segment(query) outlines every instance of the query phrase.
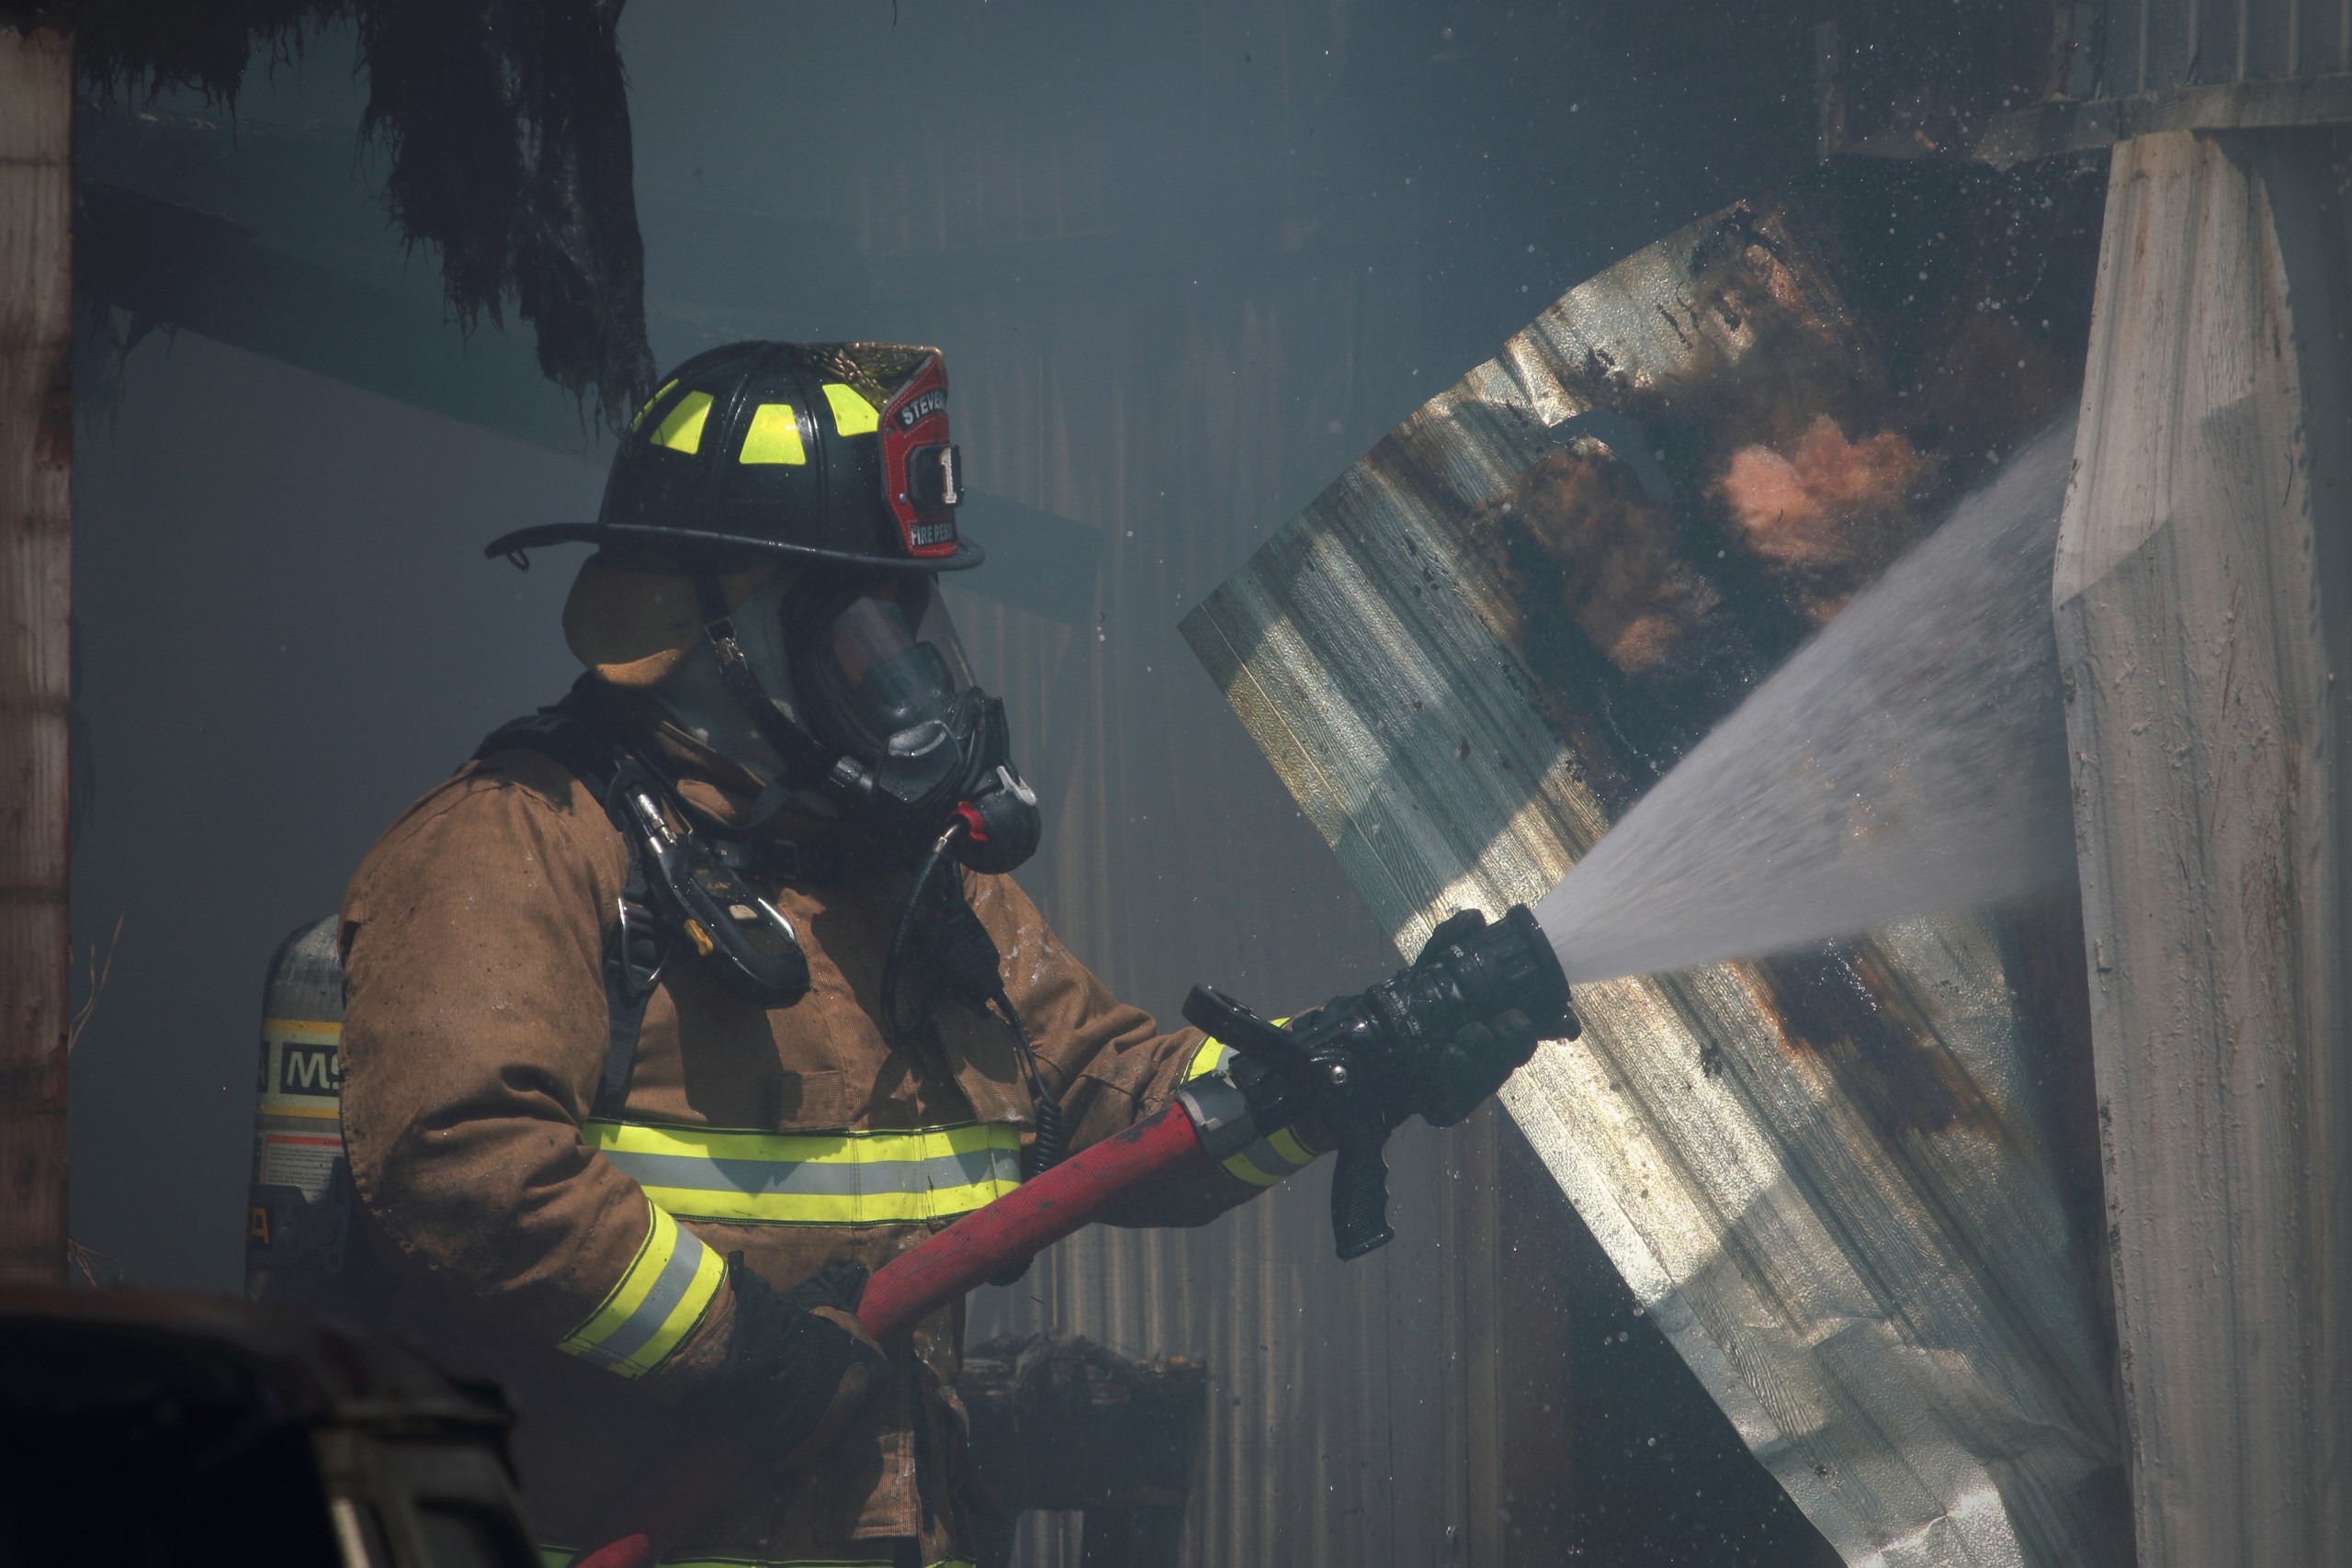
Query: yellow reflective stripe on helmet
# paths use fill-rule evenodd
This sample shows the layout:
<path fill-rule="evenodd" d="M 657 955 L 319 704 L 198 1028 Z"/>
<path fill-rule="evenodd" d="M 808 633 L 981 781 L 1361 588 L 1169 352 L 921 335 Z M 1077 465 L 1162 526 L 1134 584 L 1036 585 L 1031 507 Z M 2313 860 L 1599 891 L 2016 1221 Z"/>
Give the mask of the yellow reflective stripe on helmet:
<path fill-rule="evenodd" d="M 640 409 L 630 422 L 629 429 L 632 433 L 639 427 L 652 410 L 678 383 L 674 378 L 658 389 Z"/>
<path fill-rule="evenodd" d="M 772 1134 L 596 1120 L 586 1122 L 582 1132 L 588 1145 L 638 1182 L 658 1205 L 684 1217 L 737 1223 L 814 1225 L 858 1225 L 918 1223 L 967 1213 L 1012 1191 L 1020 1183 L 1021 1129 L 1007 1123 L 968 1123 L 918 1129 L 807 1134 Z"/>
<path fill-rule="evenodd" d="M 844 436 L 872 434 L 878 429 L 879 412 L 872 402 L 855 389 L 842 382 L 823 383 L 822 389 L 833 414 L 838 432 Z"/>
<path fill-rule="evenodd" d="M 790 403 L 762 403 L 754 410 L 738 460 L 743 465 L 805 465 L 808 460 L 796 410 Z"/>
<path fill-rule="evenodd" d="M 632 1379 L 659 1366 L 701 1318 L 718 1292 L 725 1271 L 719 1257 L 658 1204 L 650 1204 L 650 1224 L 636 1257 L 602 1303 L 558 1348 Z"/>
<path fill-rule="evenodd" d="M 1228 1174 L 1254 1187 L 1267 1188 L 1313 1163 L 1319 1152 L 1308 1149 L 1289 1128 L 1280 1128 L 1220 1162 Z M 1225 1069 L 1235 1055 L 1231 1047 L 1213 1037 L 1204 1037 L 1188 1064 L 1183 1077 L 1186 1081 Z M 1287 1019 L 1274 1021 L 1276 1028 L 1287 1023 Z"/>
<path fill-rule="evenodd" d="M 690 455 L 697 453 L 704 427 L 712 401 L 710 394 L 694 390 L 683 397 L 654 428 L 649 438 L 652 444 Z"/>

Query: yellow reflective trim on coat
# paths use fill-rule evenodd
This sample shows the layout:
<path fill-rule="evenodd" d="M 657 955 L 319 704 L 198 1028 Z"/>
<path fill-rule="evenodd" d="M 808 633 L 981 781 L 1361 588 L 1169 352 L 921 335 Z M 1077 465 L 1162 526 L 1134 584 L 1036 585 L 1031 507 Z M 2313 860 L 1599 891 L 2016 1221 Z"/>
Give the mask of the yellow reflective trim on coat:
<path fill-rule="evenodd" d="M 1317 1155 L 1306 1147 L 1287 1126 L 1266 1134 L 1222 1163 L 1229 1173 L 1252 1185 L 1264 1187 L 1272 1185 L 1313 1163 Z"/>
<path fill-rule="evenodd" d="M 917 1129 L 778 1134 L 595 1120 L 583 1125 L 584 1142 L 639 1184 L 660 1207 L 684 1217 L 731 1223 L 841 1226 L 922 1223 L 967 1213 L 1012 1191 L 1020 1183 L 1021 1129 L 1009 1123 L 967 1123 Z"/>
<path fill-rule="evenodd" d="M 1269 1188 L 1312 1163 L 1317 1156 L 1286 1127 L 1263 1136 L 1220 1163 L 1229 1175 L 1253 1187 Z M 1188 1064 L 1183 1078 L 1187 1081 L 1224 1069 L 1236 1055 L 1231 1047 L 1213 1037 L 1204 1037 Z M 1274 1020 L 1275 1027 L 1283 1027 L 1288 1019 Z"/>
<path fill-rule="evenodd" d="M 1212 1036 L 1204 1036 L 1187 1066 L 1182 1078 L 1187 1081 L 1225 1068 L 1235 1055 L 1234 1048 Z M 1287 1018 L 1273 1020 L 1273 1027 L 1284 1027 L 1289 1021 Z"/>
<path fill-rule="evenodd" d="M 1222 1167 L 1227 1173 L 1251 1186 L 1263 1189 L 1274 1186 L 1283 1179 L 1280 1175 L 1269 1174 L 1259 1168 L 1249 1157 L 1246 1151 L 1229 1156 L 1222 1162 Z"/>
<path fill-rule="evenodd" d="M 1293 1164 L 1294 1170 L 1311 1163 L 1317 1156 L 1316 1152 L 1309 1150 L 1289 1127 L 1275 1130 L 1266 1140 L 1275 1152 Z"/>
<path fill-rule="evenodd" d="M 824 383 L 821 389 L 832 412 L 838 432 L 843 436 L 871 434 L 878 429 L 879 412 L 873 403 L 855 389 L 843 383 Z"/>
<path fill-rule="evenodd" d="M 742 465 L 805 465 L 808 459 L 796 409 L 791 403 L 763 403 L 757 406 L 751 420 L 738 460 Z"/>
<path fill-rule="evenodd" d="M 724 1279 L 724 1267 L 718 1255 L 658 1203 L 650 1204 L 650 1226 L 635 1258 L 596 1310 L 558 1345 L 560 1349 L 634 1379 L 660 1366 L 707 1311 Z"/>
<path fill-rule="evenodd" d="M 690 455 L 697 453 L 704 426 L 712 403 L 710 394 L 694 390 L 683 397 L 654 428 L 649 438 L 652 444 Z"/>
<path fill-rule="evenodd" d="M 1204 1036 L 1183 1074 L 1184 1080 L 1189 1081 L 1222 1068 L 1234 1054 L 1232 1048 L 1213 1037 Z"/>

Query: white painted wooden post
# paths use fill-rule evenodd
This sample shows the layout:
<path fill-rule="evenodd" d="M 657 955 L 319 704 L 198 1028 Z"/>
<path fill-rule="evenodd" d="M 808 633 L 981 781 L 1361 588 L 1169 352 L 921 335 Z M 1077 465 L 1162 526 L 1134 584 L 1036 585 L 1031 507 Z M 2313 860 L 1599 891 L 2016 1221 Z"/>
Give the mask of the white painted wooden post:
<path fill-rule="evenodd" d="M 2055 600 L 2068 702 L 2126 1422 L 2142 1568 L 2330 1568 L 2352 1560 L 2352 1057 L 2347 1050 L 2346 702 L 2352 699 L 2352 225 L 2346 225 L 2345 140 L 2328 132 L 2153 135 L 2118 146 L 2114 157 L 2075 477 L 2056 564 Z"/>

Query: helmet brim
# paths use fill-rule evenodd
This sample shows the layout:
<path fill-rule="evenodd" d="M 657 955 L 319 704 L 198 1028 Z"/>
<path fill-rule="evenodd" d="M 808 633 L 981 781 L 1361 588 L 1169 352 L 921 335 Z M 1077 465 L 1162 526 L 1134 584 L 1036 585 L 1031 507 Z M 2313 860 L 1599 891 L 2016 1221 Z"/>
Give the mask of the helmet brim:
<path fill-rule="evenodd" d="M 953 555 L 925 558 L 878 556 L 798 545 L 757 536 L 632 524 L 588 523 L 548 523 L 514 531 L 494 539 L 484 547 L 484 558 L 493 559 L 551 545 L 569 543 L 644 545 L 669 554 L 692 553 L 699 549 L 748 550 L 783 558 L 870 570 L 930 574 L 967 570 L 982 565 L 986 553 L 978 544 L 960 537 Z"/>

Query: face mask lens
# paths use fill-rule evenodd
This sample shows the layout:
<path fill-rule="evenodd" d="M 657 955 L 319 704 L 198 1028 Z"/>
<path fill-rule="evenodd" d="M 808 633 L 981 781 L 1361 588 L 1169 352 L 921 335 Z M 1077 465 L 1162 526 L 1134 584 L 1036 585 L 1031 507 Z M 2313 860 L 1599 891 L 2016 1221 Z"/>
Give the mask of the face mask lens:
<path fill-rule="evenodd" d="M 872 673 L 900 658 L 913 647 L 916 638 L 894 596 L 883 597 L 876 594 L 854 599 L 832 622 L 831 643 L 834 659 L 849 691 L 861 692 Z"/>
<path fill-rule="evenodd" d="M 938 651 L 953 688 L 958 692 L 977 685 L 944 601 L 944 596 L 927 581 L 922 588 L 921 611 L 916 619 L 915 638 Z"/>
<path fill-rule="evenodd" d="M 861 727 L 876 740 L 884 740 L 915 726 L 949 717 L 959 694 L 972 683 L 952 626 L 928 581 L 888 581 L 875 584 L 840 611 L 831 623 L 827 643 L 841 682 Z"/>

